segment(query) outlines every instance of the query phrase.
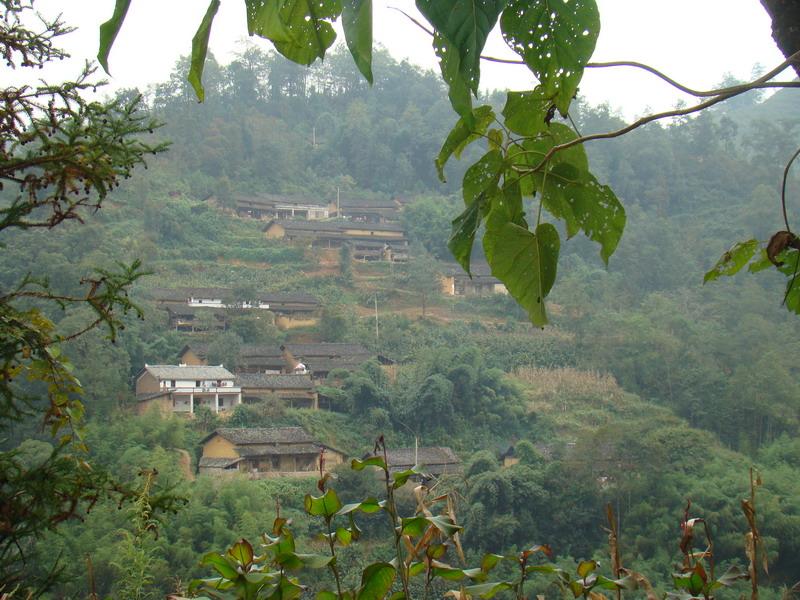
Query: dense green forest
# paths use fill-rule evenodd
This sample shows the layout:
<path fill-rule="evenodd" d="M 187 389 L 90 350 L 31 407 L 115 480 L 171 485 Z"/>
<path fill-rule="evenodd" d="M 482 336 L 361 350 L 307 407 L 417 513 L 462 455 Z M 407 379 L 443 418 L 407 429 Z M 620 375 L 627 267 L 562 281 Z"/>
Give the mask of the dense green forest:
<path fill-rule="evenodd" d="M 585 238 L 565 242 L 547 330 L 536 329 L 509 297 L 445 297 L 438 293 L 437 276 L 453 266 L 446 245 L 451 220 L 460 212 L 460 180 L 471 155 L 447 167 L 448 184 L 439 183 L 432 160 L 452 118 L 445 88 L 435 75 L 377 53 L 374 84 L 370 90 L 342 50 L 309 71 L 250 46 L 229 65 L 205 64 L 206 103 L 198 105 L 178 63 L 172 78 L 146 92 L 147 109 L 165 125 L 154 132 L 171 147 L 132 175 L 86 223 L 69 222 L 54 230 L 4 231 L 0 284 L 6 290 L 33 270 L 61 294 L 73 293 L 92 267 L 139 256 L 149 272 L 131 292 L 145 318 L 128 317 L 113 346 L 97 330 L 64 345 L 86 390 L 87 445 L 96 464 L 134 485 L 145 467 L 158 469 L 156 485 L 188 500 L 176 514 L 159 517 L 158 534 L 134 543 L 132 510 L 102 498 L 82 520 L 66 522 L 28 549 L 30 580 L 60 565 L 60 580 L 47 597 L 131 597 L 135 581 L 144 585 L 138 597 L 160 598 L 208 571 L 198 565 L 203 553 L 222 550 L 240 537 L 255 539 L 270 527 L 278 504 L 305 545 L 319 547 L 302 503 L 315 480 L 214 481 L 194 474 L 200 440 L 221 423 L 212 415 L 190 421 L 133 414 L 132 378 L 145 363 L 174 363 L 185 343 L 231 344 L 306 341 L 358 342 L 398 363 L 394 378 L 370 362 L 329 382 L 332 411 L 242 406 L 228 420 L 235 426 L 301 425 L 319 439 L 358 457 L 370 451 L 377 436 L 384 435 L 389 446 L 450 446 L 465 463 L 464 475 L 440 483 L 459 495 L 467 559 L 547 542 L 562 565 L 605 554 L 604 507 L 611 502 L 620 524 L 620 548 L 626 564 L 651 576 L 659 591 L 669 590 L 686 501 L 711 524 L 718 562 L 744 565 L 742 499 L 749 494 L 749 466 L 762 473 L 757 509 L 770 563 L 761 597 L 777 598 L 800 574 L 800 379 L 797 317 L 786 311 L 772 292 L 783 276 L 748 275 L 702 286 L 703 275 L 733 239 L 764 238 L 780 227 L 779 180 L 797 133 L 797 111 L 782 91 L 766 99 L 752 93 L 691 118 L 643 128 L 621 138 L 587 146 L 594 169 L 618 194 L 627 208 L 628 227 L 608 269 Z M 339 194 L 368 199 L 404 198 L 403 223 L 413 245 L 409 265 L 374 263 L 330 268 L 314 250 L 264 238 L 261 222 L 234 215 L 234 197 L 261 192 L 333 199 Z M 148 289 L 183 285 L 305 292 L 323 303 L 321 323 L 287 332 L 238 314 L 224 333 L 178 333 L 150 300 Z M 377 557 L 391 557 L 384 524 L 365 517 L 363 542 L 345 549 L 339 559 L 347 573 Z M 48 453 L 49 438 L 34 420 L 18 424 L 3 443 L 32 464 Z M 579 104 L 571 112 L 581 134 L 621 125 L 612 107 Z M 374 480 L 339 468 L 336 489 L 348 502 L 373 492 Z M 65 332 L 79 328 L 86 314 L 51 308 L 51 316 Z M 521 462 L 504 468 L 498 454 L 515 443 Z M 189 473 L 180 460 L 183 449 L 192 457 Z M 379 305 L 379 334 L 371 309 Z"/>

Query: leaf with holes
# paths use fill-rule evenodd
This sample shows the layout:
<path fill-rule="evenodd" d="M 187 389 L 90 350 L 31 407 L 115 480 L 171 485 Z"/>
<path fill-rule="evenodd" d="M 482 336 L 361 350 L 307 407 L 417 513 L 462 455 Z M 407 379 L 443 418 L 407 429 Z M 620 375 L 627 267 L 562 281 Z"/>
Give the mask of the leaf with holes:
<path fill-rule="evenodd" d="M 506 0 L 455 0 L 448 2 L 437 0 L 416 0 L 416 5 L 419 10 L 434 27 L 437 33 L 445 38 L 457 55 L 460 75 L 467 86 L 473 93 L 477 94 L 480 75 L 480 56 L 490 32 L 494 27 L 499 16 L 506 4 Z"/>
<path fill-rule="evenodd" d="M 487 228 L 483 241 L 485 253 L 493 275 L 504 283 L 509 292 L 528 313 L 529 317 L 534 324 L 542 326 L 548 323 L 545 307 L 545 299 L 554 283 L 556 276 L 560 243 L 558 233 L 554 226 L 548 223 L 540 223 L 535 232 L 503 219 L 493 219 L 491 214 L 487 221 Z"/>
<path fill-rule="evenodd" d="M 504 166 L 503 153 L 499 150 L 490 150 L 474 164 L 469 167 L 465 173 L 463 180 L 462 189 L 463 198 L 466 205 L 470 205 L 479 195 L 487 192 L 492 188 L 496 188 L 500 178 Z"/>
<path fill-rule="evenodd" d="M 593 54 L 600 29 L 600 17 L 595 0 L 510 0 L 500 19 L 502 32 L 506 43 L 519 54 L 541 83 L 542 93 L 554 101 L 561 114 L 566 116 L 570 104 L 577 91 L 585 66 Z"/>
<path fill-rule="evenodd" d="M 731 276 L 737 273 L 753 258 L 759 247 L 759 242 L 753 238 L 744 242 L 739 242 L 733 245 L 729 250 L 725 252 L 712 269 L 705 274 L 703 283 L 715 280 L 722 276 Z"/>
<path fill-rule="evenodd" d="M 290 40 L 276 40 L 271 38 L 277 50 L 287 58 L 299 64 L 310 66 L 317 58 L 323 58 L 327 49 L 335 42 L 336 34 L 330 21 L 337 19 L 342 11 L 341 0 L 283 0 L 278 16 L 289 35 Z"/>
<path fill-rule="evenodd" d="M 516 133 L 527 136 L 533 136 L 547 131 L 549 126 L 548 119 L 550 115 L 550 108 L 553 104 L 551 99 L 542 93 L 541 86 L 537 86 L 533 91 L 507 92 L 506 102 L 502 111 L 505 125 L 508 129 Z"/>
<path fill-rule="evenodd" d="M 624 231 L 627 217 L 624 208 L 610 187 L 601 184 L 587 171 L 581 171 L 569 163 L 556 164 L 543 180 L 545 187 L 543 193 L 544 207 L 554 216 L 566 222 L 568 237 L 572 237 L 581 229 L 589 239 L 599 244 L 601 257 L 606 264 L 616 249 Z"/>
<path fill-rule="evenodd" d="M 189 74 L 187 79 L 192 86 L 199 101 L 204 102 L 204 89 L 202 83 L 202 75 L 205 61 L 207 54 L 209 37 L 212 24 L 220 5 L 220 0 L 211 0 L 206 13 L 192 41 L 191 61 Z"/>
<path fill-rule="evenodd" d="M 473 127 L 475 123 L 472 106 L 472 94 L 468 82 L 461 71 L 460 60 L 456 51 L 447 39 L 438 33 L 435 33 L 433 39 L 434 52 L 439 60 L 440 69 L 443 79 L 448 86 L 448 94 L 452 107 L 464 120 L 468 127 Z"/>
<path fill-rule="evenodd" d="M 283 3 L 282 1 L 264 0 L 245 0 L 245 5 L 247 20 L 248 35 L 255 35 L 274 41 L 289 42 L 292 38 L 290 32 L 280 17 L 280 13 Z"/>

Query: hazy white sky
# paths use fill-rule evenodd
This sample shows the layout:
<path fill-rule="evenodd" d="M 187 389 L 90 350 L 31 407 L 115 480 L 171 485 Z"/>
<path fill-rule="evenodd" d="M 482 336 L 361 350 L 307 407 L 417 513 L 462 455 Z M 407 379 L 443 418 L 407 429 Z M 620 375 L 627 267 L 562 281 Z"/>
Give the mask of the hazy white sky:
<path fill-rule="evenodd" d="M 726 72 L 745 80 L 757 62 L 769 69 L 784 60 L 770 36 L 770 22 L 759 0 L 598 0 L 603 24 L 594 61 L 635 60 L 650 64 L 690 87 L 707 89 L 720 82 Z M 146 88 L 149 84 L 165 79 L 179 56 L 190 52 L 191 39 L 207 7 L 207 0 L 133 0 L 125 25 L 109 58 L 113 86 Z M 580 90 L 592 103 L 609 102 L 630 117 L 644 112 L 646 108 L 661 109 L 672 107 L 681 95 L 650 75 L 627 68 L 587 70 Z M 389 6 L 417 15 L 413 0 L 375 0 L 375 41 L 384 45 L 395 58 L 409 60 L 424 67 L 435 68 L 435 60 L 428 36 Z M 64 44 L 77 59 L 93 58 L 97 51 L 98 26 L 113 12 L 113 0 L 36 0 L 37 9 L 48 15 L 61 11 L 67 22 L 78 27 L 78 31 L 65 38 Z M 247 35 L 243 0 L 223 0 L 212 30 L 210 49 L 221 62 L 228 62 Z M 524 67 L 483 62 L 482 88 L 529 89 L 534 83 Z M 490 38 L 485 54 L 515 58 L 496 30 Z M 65 65 L 59 67 L 59 73 L 66 77 L 78 68 Z M 270 42 L 251 37 L 267 49 Z"/>

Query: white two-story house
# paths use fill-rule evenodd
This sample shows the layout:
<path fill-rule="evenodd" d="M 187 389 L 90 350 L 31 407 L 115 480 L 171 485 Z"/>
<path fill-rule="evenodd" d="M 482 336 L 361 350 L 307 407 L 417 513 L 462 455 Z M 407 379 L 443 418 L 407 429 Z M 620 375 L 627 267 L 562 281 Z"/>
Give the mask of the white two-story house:
<path fill-rule="evenodd" d="M 162 414 L 175 414 L 193 416 L 200 407 L 206 407 L 215 413 L 222 414 L 229 413 L 234 407 L 242 402 L 241 388 L 236 385 L 235 376 L 221 365 L 217 366 L 205 365 L 146 365 L 137 376 L 135 382 L 135 389 L 138 402 L 137 412 L 144 413 L 153 406 L 158 406 Z"/>

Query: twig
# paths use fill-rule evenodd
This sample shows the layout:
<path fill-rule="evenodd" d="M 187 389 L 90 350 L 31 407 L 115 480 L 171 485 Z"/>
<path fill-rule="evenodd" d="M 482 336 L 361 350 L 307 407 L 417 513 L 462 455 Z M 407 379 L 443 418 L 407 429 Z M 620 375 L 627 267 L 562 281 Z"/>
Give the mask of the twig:
<path fill-rule="evenodd" d="M 797 61 L 800 56 L 800 51 L 798 51 L 768 73 L 748 84 L 736 87 L 734 91 L 726 92 L 700 103 L 684 109 L 678 109 L 647 115 L 620 129 L 610 132 L 582 136 L 561 144 L 553 146 L 544 156 L 540 163 L 529 172 L 535 172 L 541 169 L 555 153 L 579 144 L 594 140 L 615 138 L 626 134 L 648 123 L 666 118 L 688 115 L 710 107 L 721 102 L 732 98 L 757 87 L 771 79 Z"/>
<path fill-rule="evenodd" d="M 781 200 L 782 210 L 786 231 L 791 233 L 790 227 L 788 221 L 786 202 L 786 193 L 788 174 L 793 163 L 800 153 L 800 148 L 797 149 L 788 162 L 784 170 L 782 183 Z"/>

